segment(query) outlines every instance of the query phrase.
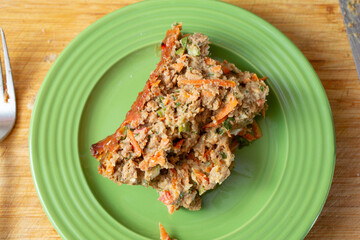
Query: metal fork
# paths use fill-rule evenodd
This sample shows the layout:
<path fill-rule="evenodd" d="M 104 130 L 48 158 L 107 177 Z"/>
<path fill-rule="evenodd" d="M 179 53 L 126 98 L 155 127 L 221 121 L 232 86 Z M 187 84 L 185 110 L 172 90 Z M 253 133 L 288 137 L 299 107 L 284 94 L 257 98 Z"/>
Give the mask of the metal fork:
<path fill-rule="evenodd" d="M 4 88 L 3 81 L 2 71 L 1 66 L 1 58 L 0 61 L 0 141 L 2 141 L 11 131 L 15 123 L 16 117 L 16 103 L 15 94 L 12 75 L 7 47 L 5 37 L 2 28 L 0 28 L 2 40 L 4 56 L 4 61 L 6 77 L 6 88 Z"/>

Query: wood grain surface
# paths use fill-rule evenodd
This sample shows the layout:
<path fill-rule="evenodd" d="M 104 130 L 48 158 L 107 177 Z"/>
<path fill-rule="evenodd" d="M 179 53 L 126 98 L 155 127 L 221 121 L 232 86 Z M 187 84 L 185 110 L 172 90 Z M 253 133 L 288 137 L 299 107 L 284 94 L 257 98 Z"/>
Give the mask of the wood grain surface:
<path fill-rule="evenodd" d="M 134 0 L 67 0 L 63 1 L 35 0 L 0 0 L 0 24 L 6 34 L 13 72 L 17 101 L 17 121 L 14 129 L 7 139 L 0 143 L 0 239 L 56 239 L 60 238 L 45 214 L 35 191 L 30 169 L 28 135 L 33 103 L 40 86 L 52 63 L 70 41 L 84 29 L 98 19 L 117 9 L 138 1 Z M 338 0 L 319 1 L 307 0 L 242 0 L 229 0 L 229 2 L 255 13 L 275 26 L 294 42 L 309 60 L 316 71 L 326 91 L 332 109 L 336 134 L 337 160 L 332 186 L 324 208 L 306 239 L 360 239 L 360 85 L 339 7 Z"/>

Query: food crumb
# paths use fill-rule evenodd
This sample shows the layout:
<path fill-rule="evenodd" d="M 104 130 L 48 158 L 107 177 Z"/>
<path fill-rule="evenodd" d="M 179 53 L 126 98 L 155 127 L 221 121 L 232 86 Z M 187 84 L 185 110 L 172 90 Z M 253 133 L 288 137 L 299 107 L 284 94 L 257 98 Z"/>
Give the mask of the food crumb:
<path fill-rule="evenodd" d="M 33 110 L 34 104 L 36 99 L 36 95 L 33 95 L 30 99 L 30 101 L 29 101 L 27 106 L 29 110 Z"/>
<path fill-rule="evenodd" d="M 348 22 L 348 27 L 353 27 L 354 25 L 353 21 L 352 23 L 351 21 L 349 24 Z"/>
<path fill-rule="evenodd" d="M 359 34 L 357 33 L 353 33 L 353 35 L 357 38 L 359 38 Z"/>
<path fill-rule="evenodd" d="M 48 54 L 50 55 L 46 55 L 44 58 L 44 61 L 50 63 L 54 62 L 56 60 L 57 56 L 56 54 Z"/>

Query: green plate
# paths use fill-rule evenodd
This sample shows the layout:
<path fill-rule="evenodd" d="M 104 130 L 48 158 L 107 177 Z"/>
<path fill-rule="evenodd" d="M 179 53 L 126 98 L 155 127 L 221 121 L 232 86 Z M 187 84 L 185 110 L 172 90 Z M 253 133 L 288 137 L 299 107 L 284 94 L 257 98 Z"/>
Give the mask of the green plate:
<path fill-rule="evenodd" d="M 163 224 L 171 236 L 180 240 L 191 239 L 301 239 L 306 235 L 320 212 L 328 194 L 334 169 L 335 156 L 334 131 L 331 112 L 325 92 L 313 68 L 291 41 L 269 23 L 247 11 L 229 4 L 215 1 L 164 1 L 157 0 L 138 3 L 120 9 L 94 23 L 71 42 L 55 62 L 45 79 L 38 94 L 32 117 L 30 131 L 30 150 L 32 174 L 39 197 L 47 215 L 58 232 L 65 239 L 159 239 L 158 221 Z M 182 209 L 169 216 L 165 206 L 157 200 L 157 194 L 154 189 L 137 186 L 119 186 L 97 174 L 98 163 L 90 154 L 90 145 L 114 132 L 121 122 L 159 59 L 159 54 L 156 47 L 163 38 L 166 31 L 174 21 L 183 22 L 183 32 L 202 32 L 210 37 L 212 57 L 234 62 L 240 69 L 254 71 L 260 76 L 267 76 L 271 92 L 268 98 L 269 109 L 265 119 L 258 119 L 264 136 L 251 145 L 236 152 L 236 166 L 231 175 L 222 185 L 204 196 L 202 210 L 193 212 Z"/>

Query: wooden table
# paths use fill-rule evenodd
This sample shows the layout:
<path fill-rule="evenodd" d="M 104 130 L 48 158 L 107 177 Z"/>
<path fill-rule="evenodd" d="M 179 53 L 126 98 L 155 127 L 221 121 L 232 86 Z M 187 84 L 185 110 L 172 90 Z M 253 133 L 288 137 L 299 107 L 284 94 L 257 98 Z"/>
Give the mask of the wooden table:
<path fill-rule="evenodd" d="M 12 66 L 17 98 L 17 122 L 10 136 L 0 144 L 0 239 L 18 239 L 33 238 L 56 239 L 60 238 L 54 229 L 41 206 L 35 190 L 30 170 L 28 137 L 30 120 L 33 104 L 40 86 L 52 63 L 68 43 L 78 34 L 96 20 L 117 9 L 138 1 L 134 0 L 67 0 L 63 1 L 33 0 L 0 0 L 0 24 L 6 34 Z M 337 155 L 336 167 L 332 187 L 324 209 L 306 239 L 360 239 L 360 86 L 345 29 L 337 0 L 320 1 L 306 0 L 257 0 L 227 0 L 254 13 L 268 21 L 283 32 L 296 44 L 309 60 L 320 78 L 328 96 L 332 110 L 335 124 Z"/>

